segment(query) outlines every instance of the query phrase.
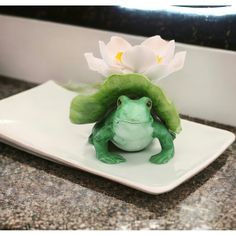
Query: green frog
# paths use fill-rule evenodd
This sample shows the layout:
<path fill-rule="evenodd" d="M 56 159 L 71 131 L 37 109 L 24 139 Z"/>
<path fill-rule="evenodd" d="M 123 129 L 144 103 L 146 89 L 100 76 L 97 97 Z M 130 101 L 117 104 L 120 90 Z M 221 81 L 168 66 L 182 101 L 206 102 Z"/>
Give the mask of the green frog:
<path fill-rule="evenodd" d="M 70 119 L 73 124 L 82 124 L 95 123 L 95 124 L 89 139 L 90 143 L 94 145 L 97 158 L 104 163 L 114 164 L 126 161 L 123 157 L 115 153 L 109 152 L 108 147 L 109 142 L 111 142 L 120 149 L 131 152 L 136 151 L 140 151 L 148 147 L 155 137 L 158 139 L 162 148 L 161 152 L 151 157 L 150 162 L 157 164 L 163 164 L 168 162 L 174 155 L 174 148 L 173 139 L 181 130 L 181 124 L 179 115 L 173 103 L 167 97 L 160 87 L 154 84 L 146 77 L 140 74 L 127 74 L 123 75 L 113 75 L 106 79 L 100 86 L 97 92 L 85 95 L 79 94 L 72 100 L 70 108 Z"/>
<path fill-rule="evenodd" d="M 96 155 L 99 160 L 105 163 L 112 164 L 120 163 L 126 161 L 123 157 L 117 154 L 109 152 L 108 147 L 109 141 L 122 150 L 130 152 L 139 151 L 144 149 L 151 144 L 154 138 L 158 138 L 162 149 L 160 153 L 154 155 L 150 158 L 150 162 L 157 164 L 163 164 L 169 161 L 174 155 L 173 137 L 164 124 L 163 124 L 154 117 L 151 112 L 152 106 L 152 101 L 149 97 L 144 97 L 137 99 L 131 99 L 127 96 L 121 95 L 117 101 L 117 108 L 101 121 L 96 123 L 91 134 L 89 139 L 90 143 L 94 145 L 96 151 Z"/>

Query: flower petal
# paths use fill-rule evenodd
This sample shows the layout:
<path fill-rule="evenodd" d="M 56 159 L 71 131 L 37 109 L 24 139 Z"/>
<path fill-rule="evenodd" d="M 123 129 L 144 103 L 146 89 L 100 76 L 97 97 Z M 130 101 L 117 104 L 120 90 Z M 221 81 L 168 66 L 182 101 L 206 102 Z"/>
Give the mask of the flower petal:
<path fill-rule="evenodd" d="M 104 42 L 103 41 L 99 41 L 99 47 L 101 55 L 103 59 L 108 65 L 112 65 L 113 63 L 113 59 L 112 61 L 111 55 L 109 55 L 107 48 Z"/>
<path fill-rule="evenodd" d="M 108 74 L 109 76 L 115 74 L 125 74 L 130 73 L 132 72 L 127 72 L 129 71 L 122 69 L 124 68 L 110 67 L 108 69 Z"/>
<path fill-rule="evenodd" d="M 186 55 L 186 51 L 184 51 L 176 53 L 174 57 L 170 62 L 168 66 L 168 68 L 171 72 L 172 73 L 179 70 L 183 68 L 185 60 Z"/>
<path fill-rule="evenodd" d="M 109 69 L 107 65 L 104 61 L 104 60 L 94 57 L 92 53 L 85 53 L 84 55 L 87 61 L 88 65 L 91 70 L 96 71 L 104 76 L 108 76 L 109 75 L 108 70 Z"/>
<path fill-rule="evenodd" d="M 168 43 L 168 41 L 164 40 L 158 35 L 151 37 L 145 40 L 141 45 L 147 47 L 155 52 L 156 55 L 159 55 L 163 47 L 165 47 Z"/>
<path fill-rule="evenodd" d="M 122 64 L 126 67 L 134 72 L 141 73 L 145 71 L 150 67 L 156 63 L 156 60 L 155 55 L 153 52 L 153 51 L 146 47 L 142 46 L 135 46 L 131 48 L 124 53 L 122 59 Z"/>
<path fill-rule="evenodd" d="M 128 68 L 127 68 L 123 69 L 122 68 L 122 73 L 125 74 L 130 74 L 134 72 L 130 69 Z"/>
<path fill-rule="evenodd" d="M 150 80 L 154 80 L 157 81 L 164 77 L 168 75 L 168 66 L 166 65 L 161 64 L 157 64 L 151 67 L 145 72 L 144 73 Z"/>
<path fill-rule="evenodd" d="M 166 64 L 170 62 L 174 55 L 175 47 L 175 42 L 176 41 L 172 40 L 168 42 L 167 45 L 162 48 L 160 52 L 160 55 L 163 59 L 163 64 Z"/>
<path fill-rule="evenodd" d="M 176 54 L 172 60 L 168 65 L 161 64 L 153 66 L 147 70 L 144 74 L 150 79 L 155 81 L 156 82 L 176 71 L 182 69 L 185 59 L 186 53 L 185 51 L 183 52 L 176 53 Z"/>
<path fill-rule="evenodd" d="M 116 36 L 112 36 L 110 40 L 106 46 L 107 50 L 108 53 L 111 58 L 115 58 L 118 52 L 124 52 L 130 48 L 132 48 L 131 44 L 121 37 Z"/>

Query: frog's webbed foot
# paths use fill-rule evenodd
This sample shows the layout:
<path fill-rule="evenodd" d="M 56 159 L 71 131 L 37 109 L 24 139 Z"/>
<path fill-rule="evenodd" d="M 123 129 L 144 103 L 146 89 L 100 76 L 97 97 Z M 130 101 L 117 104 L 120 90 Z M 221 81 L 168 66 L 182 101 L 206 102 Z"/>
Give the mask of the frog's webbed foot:
<path fill-rule="evenodd" d="M 174 155 L 174 149 L 173 138 L 171 134 L 164 125 L 158 122 L 156 122 L 153 124 L 154 130 L 154 137 L 158 138 L 161 146 L 162 150 L 161 152 L 157 154 L 152 156 L 149 161 L 152 163 L 157 164 L 164 164 L 168 162 Z"/>
<path fill-rule="evenodd" d="M 173 150 L 164 151 L 166 150 L 159 152 L 161 153 L 151 156 L 152 157 L 148 160 L 152 163 L 157 164 L 164 164 L 168 162 L 174 155 L 174 150 L 172 149 Z"/>
<path fill-rule="evenodd" d="M 100 154 L 97 153 L 97 157 L 99 160 L 105 163 L 110 164 L 116 164 L 121 163 L 126 161 L 123 157 L 117 154 L 106 152 L 102 153 L 98 153 Z"/>
<path fill-rule="evenodd" d="M 114 153 L 110 153 L 108 149 L 108 142 L 112 139 L 113 135 L 113 133 L 111 128 L 109 125 L 105 125 L 100 127 L 95 127 L 95 128 L 92 135 L 90 137 L 90 144 L 91 142 L 94 146 L 96 151 L 96 155 L 97 159 L 105 163 L 110 164 L 116 164 L 121 163 L 126 161 L 123 157 L 119 155 Z"/>

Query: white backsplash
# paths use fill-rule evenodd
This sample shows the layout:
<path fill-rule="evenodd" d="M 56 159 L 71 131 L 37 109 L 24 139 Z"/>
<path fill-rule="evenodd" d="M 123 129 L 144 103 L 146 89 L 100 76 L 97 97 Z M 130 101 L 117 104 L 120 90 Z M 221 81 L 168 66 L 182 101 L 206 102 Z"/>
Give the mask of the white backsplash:
<path fill-rule="evenodd" d="M 11 77 L 40 83 L 50 80 L 54 80 L 62 82 L 75 81 L 86 83 L 99 81 L 100 77 L 97 73 L 89 70 L 83 55 L 86 52 L 94 52 L 95 55 L 99 56 L 98 45 L 98 40 L 102 40 L 108 42 L 112 35 L 119 35 L 124 37 L 133 44 L 138 44 L 145 38 L 143 37 L 73 26 L 42 21 L 0 15 L 0 74 Z M 180 113 L 217 122 L 236 126 L 236 52 L 214 49 L 183 44 L 177 44 L 177 50 L 187 50 L 186 64 L 183 70 L 174 74 L 163 80 L 159 84 L 174 101 Z"/>

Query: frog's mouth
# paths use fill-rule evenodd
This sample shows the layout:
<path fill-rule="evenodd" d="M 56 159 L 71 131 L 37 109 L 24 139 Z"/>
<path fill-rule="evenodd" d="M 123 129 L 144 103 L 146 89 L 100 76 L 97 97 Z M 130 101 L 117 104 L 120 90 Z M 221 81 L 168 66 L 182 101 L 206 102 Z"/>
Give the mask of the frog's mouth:
<path fill-rule="evenodd" d="M 151 122 L 149 121 L 140 121 L 142 122 L 138 121 L 140 122 L 136 121 L 122 120 L 116 122 L 120 123 L 123 122 L 121 123 L 135 124 L 143 124 Z"/>

